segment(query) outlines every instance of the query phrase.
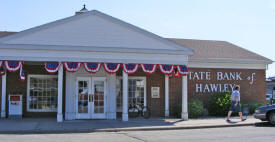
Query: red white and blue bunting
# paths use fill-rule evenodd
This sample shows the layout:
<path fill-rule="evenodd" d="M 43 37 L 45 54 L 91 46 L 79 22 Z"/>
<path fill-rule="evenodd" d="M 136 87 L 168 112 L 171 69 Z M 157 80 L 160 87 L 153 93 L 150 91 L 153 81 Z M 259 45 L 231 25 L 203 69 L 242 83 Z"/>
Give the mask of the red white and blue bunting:
<path fill-rule="evenodd" d="M 0 69 L 2 67 L 3 63 L 3 61 L 0 61 Z"/>
<path fill-rule="evenodd" d="M 63 63 L 65 70 L 66 68 L 66 71 L 74 73 L 75 72 L 79 70 L 81 66 L 81 63 L 77 62 L 65 62 Z"/>
<path fill-rule="evenodd" d="M 99 71 L 102 65 L 107 73 L 111 73 L 109 74 L 116 73 L 119 69 L 122 64 L 125 73 L 130 74 L 136 73 L 137 69 L 138 71 L 139 64 L 130 64 L 110 63 L 101 63 L 89 62 L 85 63 L 75 62 L 63 62 L 63 65 L 66 71 L 71 72 L 75 72 L 79 70 L 82 64 L 85 70 L 90 73 L 95 73 Z M 188 69 L 186 65 L 166 65 L 146 64 L 140 64 L 140 65 L 145 73 L 151 74 L 155 72 L 158 65 L 161 72 L 166 75 L 171 75 L 175 73 L 176 73 L 175 76 L 179 76 L 179 75 L 183 76 L 187 76 L 188 74 Z M 23 82 L 25 79 L 25 75 L 23 69 L 23 62 L 21 61 L 0 61 L 0 75 L 1 75 L 5 74 L 4 65 L 8 72 L 15 72 L 19 70 L 20 68 L 20 78 Z M 61 63 L 57 62 L 45 62 L 45 69 L 50 73 L 56 73 L 60 67 Z"/>
<path fill-rule="evenodd" d="M 99 71 L 101 66 L 101 64 L 99 63 L 83 63 L 84 68 L 87 72 L 91 73 L 95 73 Z"/>
<path fill-rule="evenodd" d="M 180 75 L 185 76 L 187 76 L 188 72 L 188 70 L 187 66 L 183 65 L 178 65 L 177 67 L 177 71 L 178 71 Z"/>
<path fill-rule="evenodd" d="M 0 76 L 4 75 L 5 73 L 4 67 L 2 65 L 0 68 Z"/>
<path fill-rule="evenodd" d="M 50 73 L 56 73 L 58 71 L 60 64 L 59 62 L 46 62 L 45 65 L 45 69 Z"/>
<path fill-rule="evenodd" d="M 15 72 L 20 69 L 21 65 L 22 65 L 22 61 L 5 61 L 5 66 L 7 70 L 11 72 Z"/>
<path fill-rule="evenodd" d="M 170 74 L 174 73 L 174 66 L 172 65 L 159 65 L 160 70 L 163 74 L 168 75 L 172 75 Z"/>
<path fill-rule="evenodd" d="M 104 68 L 106 72 L 112 74 L 112 73 L 116 73 L 119 69 L 120 68 L 120 64 L 114 63 L 104 63 Z"/>
<path fill-rule="evenodd" d="M 123 64 L 123 68 L 124 72 L 128 74 L 132 74 L 136 72 L 138 68 L 139 65 L 137 64 Z"/>
<path fill-rule="evenodd" d="M 23 64 L 21 64 L 20 71 L 20 79 L 23 83 L 25 79 L 25 75 L 23 69 Z"/>
<path fill-rule="evenodd" d="M 144 72 L 150 74 L 154 73 L 156 71 L 157 65 L 151 64 L 141 64 L 141 66 Z"/>

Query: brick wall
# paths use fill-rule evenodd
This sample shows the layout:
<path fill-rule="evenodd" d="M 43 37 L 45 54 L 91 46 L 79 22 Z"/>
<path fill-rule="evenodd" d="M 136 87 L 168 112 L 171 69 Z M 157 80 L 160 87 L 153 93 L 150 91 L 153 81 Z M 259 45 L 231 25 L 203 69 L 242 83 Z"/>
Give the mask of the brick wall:
<path fill-rule="evenodd" d="M 37 75 L 50 75 L 44 68 L 44 66 L 40 65 L 26 65 L 25 63 L 24 67 L 24 71 L 26 78 L 27 79 L 23 82 L 20 81 L 19 76 L 19 72 L 7 72 L 7 79 L 6 84 L 7 82 L 6 89 L 6 116 L 8 116 L 8 94 L 14 94 L 18 93 L 23 94 L 23 117 L 56 117 L 56 112 L 28 112 L 27 109 L 27 101 L 26 103 L 27 95 L 27 81 L 28 77 L 26 77 L 30 74 Z M 63 113 L 64 111 L 64 101 L 65 99 L 63 99 Z M 63 93 L 63 98 L 64 98 L 64 94 L 66 93 Z M 65 85 L 64 83 L 64 87 L 65 89 Z"/>
<path fill-rule="evenodd" d="M 202 100 L 205 106 L 207 106 L 211 94 L 215 93 L 217 92 L 207 92 L 209 91 L 203 92 L 199 92 L 201 91 L 196 92 L 196 84 L 204 84 L 202 85 L 209 84 L 235 84 L 240 85 L 241 89 L 240 94 L 241 92 L 241 102 L 244 103 L 255 102 L 262 103 L 266 104 L 266 97 L 265 74 L 265 70 L 247 69 L 221 69 L 199 68 L 189 68 L 189 71 L 194 73 L 195 72 L 210 72 L 210 80 L 206 80 L 205 78 L 202 80 L 198 80 L 196 77 L 190 78 L 190 74 L 188 77 L 188 99 L 198 99 Z M 173 77 L 171 78 L 170 79 L 170 91 L 169 89 L 170 96 L 169 100 L 170 104 L 170 114 L 173 114 L 175 110 L 174 107 L 177 104 L 181 104 L 181 78 L 177 78 Z M 242 80 L 226 80 L 228 79 L 222 80 L 217 80 L 217 72 L 229 73 L 232 72 L 241 72 L 241 76 Z M 254 73 L 256 74 L 253 76 L 253 82 L 254 83 L 250 84 L 251 80 L 252 79 L 248 80 L 249 75 L 251 77 L 253 72 Z"/>
<path fill-rule="evenodd" d="M 134 74 L 128 76 L 139 76 L 146 77 L 146 94 L 147 94 L 146 98 L 147 102 L 147 106 L 150 108 L 152 117 L 157 117 L 164 116 L 165 104 L 165 94 L 164 96 L 165 90 L 164 91 L 165 87 L 165 76 L 157 69 L 155 73 L 153 74 L 148 74 L 144 73 L 142 69 L 140 67 L 137 72 Z M 160 87 L 160 98 L 151 98 L 151 87 Z M 119 72 L 118 70 L 117 76 L 122 76 L 122 70 L 121 68 Z M 120 116 L 120 114 L 117 115 Z"/>
<path fill-rule="evenodd" d="M 237 84 L 241 86 L 241 101 L 244 103 L 252 102 L 256 102 L 265 103 L 265 96 L 266 92 L 265 85 L 265 70 L 258 70 L 236 69 L 218 69 L 196 68 L 189 68 L 189 71 L 194 72 L 211 72 L 211 80 L 199 80 L 195 79 L 193 80 L 188 77 L 188 99 L 195 98 L 199 99 L 203 101 L 206 106 L 208 104 L 209 98 L 213 92 L 196 92 L 196 84 Z M 165 76 L 158 70 L 153 74 L 149 75 L 144 73 L 141 68 L 134 74 L 129 76 L 146 76 L 147 92 L 147 106 L 151 108 L 152 117 L 160 117 L 164 116 L 165 108 Z M 23 93 L 23 112 L 24 116 L 31 117 L 42 117 L 49 116 L 56 117 L 56 113 L 41 113 L 27 112 L 26 109 L 27 78 L 27 74 L 49 74 L 45 71 L 44 66 L 32 65 L 24 65 L 24 69 L 26 76 L 25 82 L 21 82 L 19 78 L 19 72 L 13 73 L 8 72 L 7 77 L 7 94 L 12 93 Z M 169 103 L 170 115 L 174 114 L 176 104 L 181 104 L 181 97 L 182 87 L 181 78 L 170 77 L 169 84 Z M 241 72 L 244 80 L 222 80 L 224 81 L 217 80 L 216 76 L 217 72 Z M 155 99 L 151 98 L 151 87 L 160 87 L 160 98 Z M 253 84 L 248 83 L 251 82 L 246 79 L 249 75 L 250 77 L 252 73 L 255 73 Z M 65 97 L 65 82 L 64 82 L 63 105 L 63 111 L 64 113 Z M 117 76 L 121 76 L 123 74 L 121 68 L 117 75 Z M 6 102 L 6 110 L 8 110 L 8 104 L 7 97 Z M 65 81 L 65 73 L 64 75 L 64 81 Z M 1 87 L 1 80 L 0 85 Z"/>
<path fill-rule="evenodd" d="M 152 117 L 157 117 L 164 116 L 165 110 L 165 76 L 157 69 L 155 73 L 153 74 L 145 74 L 141 68 L 139 68 L 139 70 L 133 75 L 129 75 L 132 76 L 146 76 L 146 91 L 147 96 L 146 98 L 147 102 L 147 106 L 150 108 Z M 152 98 L 151 95 L 151 87 L 160 87 L 160 98 Z"/>

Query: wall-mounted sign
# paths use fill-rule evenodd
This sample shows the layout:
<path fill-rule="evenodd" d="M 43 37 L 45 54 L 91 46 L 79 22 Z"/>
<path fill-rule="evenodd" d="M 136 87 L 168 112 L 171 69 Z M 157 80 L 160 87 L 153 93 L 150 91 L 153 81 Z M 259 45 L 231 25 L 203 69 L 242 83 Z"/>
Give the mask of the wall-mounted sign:
<path fill-rule="evenodd" d="M 216 72 L 212 72 L 208 71 L 209 72 L 201 71 L 191 71 L 190 70 L 188 79 L 194 81 L 195 83 L 195 92 L 198 93 L 202 93 L 221 92 L 229 92 L 233 91 L 236 85 L 240 85 L 240 83 L 236 84 L 235 85 L 236 81 L 239 82 L 245 80 L 247 80 L 251 86 L 254 83 L 255 79 L 256 73 L 252 72 L 248 74 L 248 73 L 243 74 L 242 72 L 219 72 L 221 71 Z"/>
<path fill-rule="evenodd" d="M 160 98 L 160 87 L 151 87 L 151 97 L 154 98 Z"/>

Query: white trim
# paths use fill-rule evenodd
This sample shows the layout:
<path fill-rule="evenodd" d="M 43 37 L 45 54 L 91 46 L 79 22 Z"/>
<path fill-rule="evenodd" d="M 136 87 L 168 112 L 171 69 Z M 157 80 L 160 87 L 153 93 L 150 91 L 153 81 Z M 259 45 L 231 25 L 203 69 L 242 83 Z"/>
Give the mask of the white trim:
<path fill-rule="evenodd" d="M 194 62 L 188 62 L 188 68 L 218 68 L 235 69 L 266 69 L 266 65 L 268 64 L 259 64 L 239 63 L 238 62 L 232 63 L 223 63 L 219 62 L 213 63 Z"/>
<path fill-rule="evenodd" d="M 128 53 L 151 53 L 168 54 L 172 54 L 181 55 L 185 54 L 185 52 L 181 50 L 163 49 L 155 49 L 137 48 L 121 47 L 117 47 L 95 46 L 84 46 L 58 45 L 43 45 L 25 44 L 0 44 L 0 49 L 4 49 L 25 50 L 46 50 L 65 51 L 78 51 L 104 52 L 109 52 Z"/>
<path fill-rule="evenodd" d="M 249 64 L 269 64 L 273 63 L 273 61 L 268 59 L 264 60 L 263 58 L 263 60 L 251 59 L 245 59 L 235 58 L 237 59 L 231 58 L 194 58 L 196 59 L 192 58 L 188 60 L 191 62 L 195 62 L 206 63 L 232 63 Z"/>
<path fill-rule="evenodd" d="M 7 72 L 6 70 L 4 75 L 2 75 L 2 91 L 1 98 L 2 96 L 1 101 L 1 117 L 4 118 L 6 117 L 6 80 Z"/>
<path fill-rule="evenodd" d="M 122 105 L 123 112 L 122 113 L 122 121 L 128 121 L 128 74 L 123 71 L 123 82 L 122 80 L 123 85 L 122 98 L 123 98 Z"/>
<path fill-rule="evenodd" d="M 165 117 L 169 117 L 169 76 L 167 75 L 165 75 Z"/>
<path fill-rule="evenodd" d="M 27 109 L 27 112 L 57 112 L 57 107 L 56 110 L 52 110 L 38 109 L 40 110 L 34 109 L 30 109 L 29 107 L 30 91 L 30 79 L 31 77 L 38 78 L 44 78 L 42 79 L 49 78 L 56 78 L 59 76 L 55 75 L 36 75 L 30 74 L 28 75 L 27 86 L 27 99 L 26 103 L 27 101 L 27 107 L 26 105 Z"/>
<path fill-rule="evenodd" d="M 94 86 L 95 88 L 94 83 L 94 81 L 104 81 L 104 112 L 102 113 L 95 113 L 93 109 L 92 111 L 91 118 L 94 119 L 106 119 L 107 116 L 106 115 L 107 110 L 106 112 L 107 106 L 106 107 L 107 102 L 107 78 L 105 77 L 92 77 L 92 93 L 93 95 L 95 90 Z M 91 108 L 94 109 L 94 106 Z"/>
<path fill-rule="evenodd" d="M 92 92 L 92 88 L 91 77 L 89 76 L 83 77 L 85 76 L 77 76 L 76 79 L 75 85 L 76 90 L 74 95 L 76 99 L 75 100 L 76 106 L 75 104 L 76 110 L 76 114 L 75 114 L 76 119 L 90 119 L 90 112 L 89 112 L 91 107 L 89 103 L 91 103 L 88 100 L 88 109 L 88 110 L 87 114 L 82 114 L 78 113 L 78 103 L 79 99 L 78 101 L 79 96 L 78 96 L 79 94 L 78 93 L 79 89 L 78 91 L 79 87 L 78 86 L 79 81 L 88 81 L 87 88 L 88 86 L 88 99 L 89 100 L 90 95 Z"/>
<path fill-rule="evenodd" d="M 60 66 L 58 72 L 58 97 L 57 102 L 58 100 L 57 105 L 57 122 L 62 122 L 63 120 L 63 108 L 62 110 L 63 106 L 63 73 L 64 69 L 63 71 L 63 66 Z"/>
<path fill-rule="evenodd" d="M 127 63 L 150 64 L 170 64 L 177 65 L 187 64 L 188 60 L 188 56 L 186 55 L 167 54 L 151 53 L 128 53 L 128 54 L 116 52 L 112 52 L 80 51 L 69 51 L 65 50 L 61 51 L 55 50 L 34 50 L 12 49 L 1 49 L 0 47 L 0 60 L 9 60 L 32 61 L 46 61 L 51 62 L 49 61 L 62 62 L 94 62 L 117 63 L 122 63 L 129 64 Z"/>
<path fill-rule="evenodd" d="M 140 79 L 144 81 L 144 108 L 147 104 L 147 98 L 146 100 L 147 96 L 147 88 L 146 90 L 147 86 L 146 81 L 146 76 L 128 76 L 128 80 L 133 79 Z M 116 112 L 122 112 L 122 109 L 120 109 L 118 110 L 117 108 Z M 120 76 L 119 76 L 116 78 L 120 80 L 123 78 Z"/>
<path fill-rule="evenodd" d="M 188 99 L 187 101 L 188 97 L 188 92 L 187 88 L 188 90 L 187 85 L 188 85 L 187 76 L 182 76 L 182 109 L 181 118 L 184 120 L 188 120 Z"/>
<path fill-rule="evenodd" d="M 165 44 L 172 47 L 176 48 L 179 50 L 185 51 L 185 55 L 193 55 L 194 53 L 194 51 L 172 41 L 161 37 L 157 35 L 152 33 L 133 25 L 116 18 L 113 17 L 103 13 L 96 10 L 91 10 L 93 11 L 89 11 L 82 14 L 76 15 L 66 18 L 62 19 L 46 24 L 41 25 L 33 28 L 28 29 L 18 33 L 13 34 L 9 36 L 4 37 L 0 39 L 0 44 L 6 41 L 13 40 L 11 39 L 17 38 L 36 32 L 52 27 L 54 27 L 63 24 L 89 16 L 93 15 L 104 19 L 121 26 L 125 28 L 127 28 L 131 30 L 142 34 L 145 36 L 152 38 L 152 39 Z"/>

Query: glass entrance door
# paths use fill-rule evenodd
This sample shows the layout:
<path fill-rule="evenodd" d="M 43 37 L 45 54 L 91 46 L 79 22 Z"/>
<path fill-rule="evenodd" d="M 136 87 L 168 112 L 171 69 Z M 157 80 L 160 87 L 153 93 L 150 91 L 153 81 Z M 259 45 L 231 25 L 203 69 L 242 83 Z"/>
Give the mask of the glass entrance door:
<path fill-rule="evenodd" d="M 91 93 L 91 79 L 88 77 L 78 77 L 77 80 L 76 88 L 77 94 L 76 93 L 77 98 L 76 100 L 77 108 L 76 106 L 77 111 L 76 115 L 77 119 L 89 119 L 90 117 L 90 109 L 92 106 L 90 99 Z"/>
<path fill-rule="evenodd" d="M 76 100 L 76 119 L 105 119 L 106 117 L 106 78 L 104 77 L 77 77 L 76 92 L 77 99 Z"/>
<path fill-rule="evenodd" d="M 106 113 L 106 78 L 104 77 L 93 77 L 92 80 L 92 85 L 93 103 L 93 109 L 92 118 L 98 119 L 102 119 L 106 118 L 105 111 Z"/>

